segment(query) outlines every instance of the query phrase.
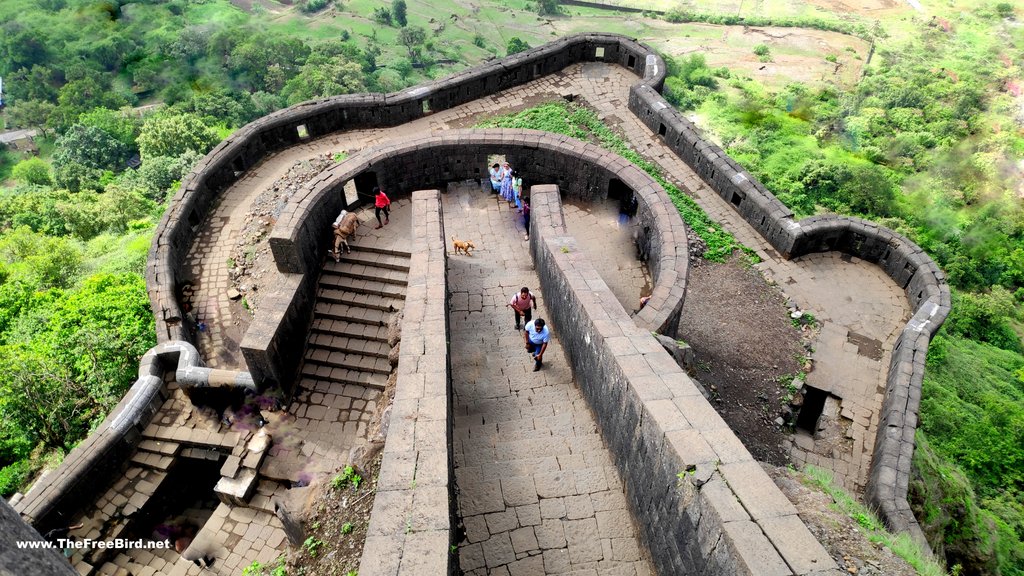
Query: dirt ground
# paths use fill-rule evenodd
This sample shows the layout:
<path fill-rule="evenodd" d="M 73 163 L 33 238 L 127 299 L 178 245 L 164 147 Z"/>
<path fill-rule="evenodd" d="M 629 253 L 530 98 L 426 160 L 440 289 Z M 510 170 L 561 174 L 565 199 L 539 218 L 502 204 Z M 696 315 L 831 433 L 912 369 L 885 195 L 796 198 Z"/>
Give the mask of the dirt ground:
<path fill-rule="evenodd" d="M 801 332 L 792 325 L 783 295 L 746 262 L 745 257 L 736 256 L 722 264 L 699 260 L 692 263 L 678 336 L 692 347 L 697 368 L 693 376 L 709 390 L 713 405 L 743 442 L 756 459 L 778 465 L 788 464 L 788 456 L 782 445 L 786 430 L 775 421 L 783 415 L 787 385 L 802 368 L 802 358 L 805 352 L 801 339 Z"/>
<path fill-rule="evenodd" d="M 914 576 L 917 572 L 901 558 L 894 555 L 890 549 L 870 541 L 854 519 L 838 510 L 829 496 L 816 488 L 809 487 L 805 482 L 806 477 L 803 473 L 782 467 L 763 465 L 776 484 L 797 509 L 800 517 L 837 563 L 840 569 L 850 574 L 858 574 L 864 576 Z"/>
<path fill-rule="evenodd" d="M 334 484 L 327 482 L 311 487 L 313 491 L 305 511 L 303 525 L 307 538 L 303 546 L 290 549 L 288 560 L 288 573 L 304 574 L 308 576 L 340 576 L 354 573 L 358 570 L 374 500 L 381 459 L 378 455 L 363 469 L 353 470 L 360 480 L 357 487 L 351 480 Z M 344 469 L 338 469 L 335 478 L 344 478 Z"/>

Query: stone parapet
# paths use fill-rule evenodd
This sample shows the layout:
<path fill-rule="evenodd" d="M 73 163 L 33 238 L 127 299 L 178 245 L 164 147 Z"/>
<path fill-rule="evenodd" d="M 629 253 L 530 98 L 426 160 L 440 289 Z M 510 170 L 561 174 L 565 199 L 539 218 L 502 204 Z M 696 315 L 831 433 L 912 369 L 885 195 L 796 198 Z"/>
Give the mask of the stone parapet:
<path fill-rule="evenodd" d="M 814 252 L 840 251 L 879 265 L 905 292 L 914 310 L 914 315 L 896 342 L 889 370 L 884 401 L 865 495 L 868 503 L 878 510 L 882 518 L 892 530 L 910 533 L 919 543 L 927 544 L 906 500 L 911 472 L 911 462 L 928 342 L 949 314 L 951 304 L 949 290 L 944 273 L 922 249 L 908 239 L 882 226 L 859 218 L 833 215 L 812 216 L 796 222 L 793 214 L 753 176 L 741 167 L 716 145 L 708 140 L 651 86 L 636 84 L 630 90 L 629 108 L 713 189 L 725 200 L 784 257 L 791 258 Z"/>
<path fill-rule="evenodd" d="M 455 541 L 452 524 L 455 496 L 453 492 L 452 419 L 448 311 L 448 296 L 441 303 L 427 297 L 447 285 L 446 248 L 439 190 L 423 190 L 412 193 L 412 247 L 407 291 L 401 327 L 401 339 L 394 401 L 391 410 L 374 503 L 359 569 L 362 576 L 406 576 L 455 574 L 457 567 L 449 548 Z"/>
<path fill-rule="evenodd" d="M 557 184 L 567 197 L 588 201 L 605 198 L 614 179 L 635 192 L 638 202 L 637 220 L 640 233 L 636 239 L 638 251 L 645 256 L 654 281 L 651 301 L 636 316 L 636 321 L 649 330 L 674 335 L 683 303 L 689 267 L 685 225 L 665 192 L 654 179 L 623 158 L 596 145 L 585 143 L 563 135 L 520 129 L 489 129 L 485 130 L 454 130 L 389 142 L 363 151 L 328 169 L 297 192 L 281 214 L 268 240 L 279 270 L 287 274 L 303 274 L 317 266 L 326 250 L 324 233 L 344 203 L 342 191 L 346 183 L 368 172 L 373 172 L 383 188 L 400 194 L 418 185 L 443 187 L 451 181 L 481 178 L 489 154 L 502 154 L 533 181 Z M 263 370 L 250 363 L 249 367 L 258 383 Z"/>
<path fill-rule="evenodd" d="M 164 376 L 169 372 L 175 372 L 180 386 L 193 387 L 220 386 L 237 386 L 252 389 L 253 383 L 250 374 L 204 368 L 196 348 L 189 343 L 180 341 L 160 344 L 148 351 L 141 360 L 137 380 L 118 404 L 96 430 L 70 452 L 58 468 L 40 479 L 15 507 L 23 518 L 42 532 L 67 524 L 69 519 L 61 515 L 77 508 L 80 500 L 90 497 L 106 479 L 118 470 L 135 449 L 142 436 L 142 432 L 168 397 Z"/>
<path fill-rule="evenodd" d="M 534 210 L 531 225 L 530 247 L 559 343 L 567 349 L 577 383 L 591 406 L 621 476 L 626 494 L 659 574 L 765 575 L 770 574 L 840 574 L 836 564 L 799 518 L 795 509 L 688 377 L 650 332 L 634 323 L 564 227 L 557 186 L 537 186 L 532 189 Z"/>
<path fill-rule="evenodd" d="M 269 154 L 341 130 L 396 125 L 520 85 L 578 62 L 599 61 L 619 64 L 636 73 L 645 84 L 660 90 L 665 76 L 664 62 L 651 49 L 625 37 L 612 34 L 591 33 L 569 36 L 529 50 L 471 68 L 449 77 L 390 94 L 352 94 L 304 102 L 253 121 L 227 138 L 202 159 L 182 184 L 156 230 L 148 259 L 146 277 L 149 294 L 156 320 L 158 341 L 189 340 L 191 336 L 184 328 L 177 293 L 183 281 L 181 274 L 195 231 L 207 215 L 220 194 Z"/>

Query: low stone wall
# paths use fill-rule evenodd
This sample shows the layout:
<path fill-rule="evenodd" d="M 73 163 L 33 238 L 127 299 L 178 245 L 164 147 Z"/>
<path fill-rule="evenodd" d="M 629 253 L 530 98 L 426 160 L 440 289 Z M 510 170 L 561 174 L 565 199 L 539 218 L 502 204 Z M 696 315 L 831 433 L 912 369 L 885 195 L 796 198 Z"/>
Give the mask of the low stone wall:
<path fill-rule="evenodd" d="M 199 355 L 191 344 L 177 342 L 158 345 L 146 353 L 140 362 L 138 379 L 123 398 L 97 429 L 68 454 L 60 466 L 35 484 L 32 489 L 14 506 L 24 519 L 41 532 L 68 525 L 70 518 L 61 515 L 79 507 L 81 502 L 94 494 L 103 481 L 121 468 L 125 460 L 130 456 L 139 440 L 142 432 L 167 397 L 164 375 L 167 371 L 198 365 Z"/>
<path fill-rule="evenodd" d="M 832 574 L 840 572 L 831 558 L 798 517 L 795 509 L 684 372 L 649 332 L 634 323 L 564 227 L 557 186 L 537 186 L 532 189 L 534 213 L 531 222 L 530 245 L 558 342 L 567 349 L 576 380 L 590 404 L 621 475 L 629 501 L 659 574 L 755 575 L 782 574 Z"/>
<path fill-rule="evenodd" d="M 374 171 L 381 186 L 397 198 L 417 184 L 443 188 L 447 182 L 478 178 L 490 154 L 501 153 L 534 181 L 561 184 L 567 197 L 588 201 L 606 198 L 611 180 L 617 180 L 635 192 L 637 198 L 638 248 L 645 254 L 654 281 L 651 301 L 635 317 L 644 329 L 674 335 L 684 299 L 689 266 L 685 226 L 664 190 L 648 175 L 619 156 L 597 146 L 555 134 L 529 130 L 495 129 L 487 130 L 452 130 L 439 135 L 426 135 L 369 148 L 322 173 L 294 195 L 294 201 L 283 210 L 268 240 L 279 270 L 297 278 L 315 275 L 328 247 L 330 223 L 343 206 L 343 188 L 345 183 L 368 171 Z M 241 347 L 256 383 L 287 382 L 297 369 L 302 351 L 288 349 L 288 334 L 304 333 L 311 322 L 314 290 L 302 280 L 291 281 L 272 299 L 269 311 L 263 309 L 244 337 Z"/>
<path fill-rule="evenodd" d="M 650 85 L 660 89 L 664 76 L 664 64 L 656 54 L 645 46 L 623 36 L 597 33 L 569 36 L 523 52 L 467 69 L 450 77 L 391 94 L 353 94 L 305 102 L 256 120 L 228 137 L 203 158 L 183 183 L 156 230 L 147 265 L 147 285 L 156 320 L 158 341 L 191 341 L 191 336 L 183 325 L 177 292 L 186 281 L 183 271 L 194 234 L 222 192 L 271 153 L 341 130 L 398 125 L 434 112 L 450 108 L 530 81 L 581 61 L 602 61 L 616 63 L 630 69 Z"/>
<path fill-rule="evenodd" d="M 407 291 L 401 329 L 402 334 L 394 402 L 390 409 L 389 424 L 369 527 L 358 572 L 363 576 L 409 576 L 454 574 L 456 566 L 449 548 L 455 542 L 452 524 L 454 503 L 451 441 L 452 419 L 447 291 L 442 304 L 427 300 L 428 293 L 435 293 L 438 286 L 447 286 L 446 247 L 439 190 L 413 192 L 411 205 L 414 251 L 411 257 Z"/>
<path fill-rule="evenodd" d="M 830 215 L 795 221 L 793 213 L 759 182 L 716 145 L 705 139 L 697 128 L 666 102 L 655 87 L 639 83 L 630 88 L 629 108 L 710 186 L 725 200 L 785 258 L 794 258 L 808 253 L 837 250 L 876 263 L 904 290 L 915 312 L 895 344 L 889 369 L 886 389 L 866 492 L 867 502 L 878 510 L 886 524 L 893 530 L 911 533 L 921 544 L 926 542 L 906 500 L 911 472 L 915 433 L 928 343 L 950 312 L 951 301 L 945 275 L 924 251 L 908 239 L 886 228 L 859 218 Z"/>

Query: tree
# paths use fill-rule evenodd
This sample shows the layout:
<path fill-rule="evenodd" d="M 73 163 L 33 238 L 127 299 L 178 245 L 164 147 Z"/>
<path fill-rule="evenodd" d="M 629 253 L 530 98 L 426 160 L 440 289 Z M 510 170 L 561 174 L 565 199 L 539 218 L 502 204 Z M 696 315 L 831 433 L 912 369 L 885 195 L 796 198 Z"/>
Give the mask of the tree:
<path fill-rule="evenodd" d="M 28 315 L 23 315 L 8 344 L 0 346 L 0 359 L 6 368 L 0 375 L 0 416 L 51 447 L 70 447 L 112 408 L 135 379 L 138 359 L 155 343 L 152 316 L 143 280 L 136 275 L 103 275 L 90 277 L 75 291 L 46 293 Z"/>
<path fill-rule="evenodd" d="M 561 10 L 558 3 L 558 0 L 538 0 L 537 9 L 538 14 L 542 16 L 549 15 L 557 15 L 561 13 Z"/>
<path fill-rule="evenodd" d="M 50 117 L 56 109 L 56 106 L 48 102 L 39 100 L 24 100 L 16 103 L 9 107 L 7 111 L 11 122 L 15 126 L 26 128 L 31 127 L 38 128 L 45 137 Z"/>
<path fill-rule="evenodd" d="M 286 81 L 294 75 L 310 53 L 309 47 L 300 40 L 263 33 L 258 33 L 246 39 L 232 49 L 227 63 L 232 75 L 251 90 L 279 91 Z"/>
<path fill-rule="evenodd" d="M 513 37 L 509 39 L 507 46 L 507 54 L 510 55 L 525 51 L 532 47 L 526 42 L 517 37 Z"/>
<path fill-rule="evenodd" d="M 394 20 L 398 25 L 400 27 L 405 27 L 407 24 L 407 6 L 405 0 L 393 0 L 391 11 Z"/>
<path fill-rule="evenodd" d="M 98 108 L 88 112 L 84 113 L 79 116 L 77 124 L 94 127 L 103 131 L 122 144 L 124 150 L 133 150 L 140 126 L 140 122 L 131 114 L 124 111 L 117 111 L 104 108 Z"/>
<path fill-rule="evenodd" d="M 12 177 L 16 180 L 29 184 L 42 185 L 48 185 L 52 184 L 52 179 L 49 165 L 44 161 L 36 156 L 22 161 L 15 165 L 12 170 Z"/>
<path fill-rule="evenodd" d="M 116 171 L 122 168 L 130 150 L 126 145 L 102 129 L 94 126 L 86 126 L 77 123 L 56 141 L 53 165 L 56 183 L 75 192 L 84 188 L 98 189 L 103 171 Z"/>
<path fill-rule="evenodd" d="M 389 9 L 384 7 L 376 7 L 373 12 L 373 19 L 380 24 L 390 26 L 392 23 L 392 15 Z"/>
<path fill-rule="evenodd" d="M 419 26 L 411 26 L 402 28 L 399 32 L 398 41 L 406 47 L 410 57 L 415 62 L 419 60 L 416 56 L 415 48 L 422 44 L 426 38 L 426 32 L 424 28 Z"/>
<path fill-rule="evenodd" d="M 359 92 L 367 90 L 363 81 L 363 74 L 359 64 L 340 58 L 328 60 L 324 59 L 315 62 L 310 62 L 303 66 L 298 75 L 287 83 L 282 92 L 289 105 L 316 98 Z"/>
<path fill-rule="evenodd" d="M 20 68 L 5 78 L 4 90 L 16 103 L 25 100 L 40 100 L 49 102 L 55 100 L 57 96 L 55 73 L 48 67 L 36 64 L 30 68 Z"/>
<path fill-rule="evenodd" d="M 161 156 L 177 157 L 190 150 L 202 154 L 208 152 L 219 140 L 216 132 L 206 126 L 199 118 L 192 114 L 158 114 L 146 118 L 137 141 L 140 152 L 144 160 L 152 157 Z"/>
<path fill-rule="evenodd" d="M 105 81 L 102 82 L 92 75 L 87 76 L 68 82 L 59 90 L 57 110 L 50 117 L 50 125 L 62 133 L 79 120 L 79 116 L 83 113 L 99 108 L 118 109 L 128 104 L 127 98 L 113 91 Z"/>

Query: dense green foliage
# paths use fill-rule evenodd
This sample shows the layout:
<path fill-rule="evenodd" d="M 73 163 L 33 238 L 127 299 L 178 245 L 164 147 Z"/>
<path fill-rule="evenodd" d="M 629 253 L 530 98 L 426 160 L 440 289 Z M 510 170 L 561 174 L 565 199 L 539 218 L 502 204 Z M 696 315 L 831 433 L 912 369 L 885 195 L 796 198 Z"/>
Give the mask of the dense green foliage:
<path fill-rule="evenodd" d="M 578 139 L 595 141 L 603 147 L 617 153 L 656 179 L 664 188 L 684 219 L 692 229 L 707 244 L 703 257 L 713 261 L 722 261 L 737 250 L 744 251 L 750 259 L 756 257 L 738 242 L 716 222 L 712 221 L 695 202 L 675 185 L 668 181 L 658 167 L 635 151 L 620 137 L 599 120 L 594 112 L 581 106 L 560 102 L 553 102 L 513 114 L 492 118 L 480 123 L 477 127 L 498 127 L 532 129 L 564 134 Z"/>
<path fill-rule="evenodd" d="M 1018 322 L 1024 297 L 1024 211 L 1019 198 L 1023 180 L 1017 167 L 1024 152 L 1024 134 L 1014 117 L 1024 39 L 1012 24 L 999 20 L 995 11 L 979 9 L 925 22 L 910 41 L 879 42 L 875 62 L 852 93 L 833 86 L 807 87 L 796 83 L 774 93 L 748 78 L 727 77 L 722 82 L 697 56 L 670 63 L 665 96 L 680 108 L 694 110 L 733 157 L 755 175 L 800 217 L 825 212 L 857 215 L 880 222 L 917 241 L 945 269 L 953 290 L 953 311 L 931 348 L 920 415 L 922 448 L 918 462 L 915 504 L 930 537 L 952 566 L 961 566 L 967 573 L 1024 574 L 1024 383 L 1024 353 Z"/>

